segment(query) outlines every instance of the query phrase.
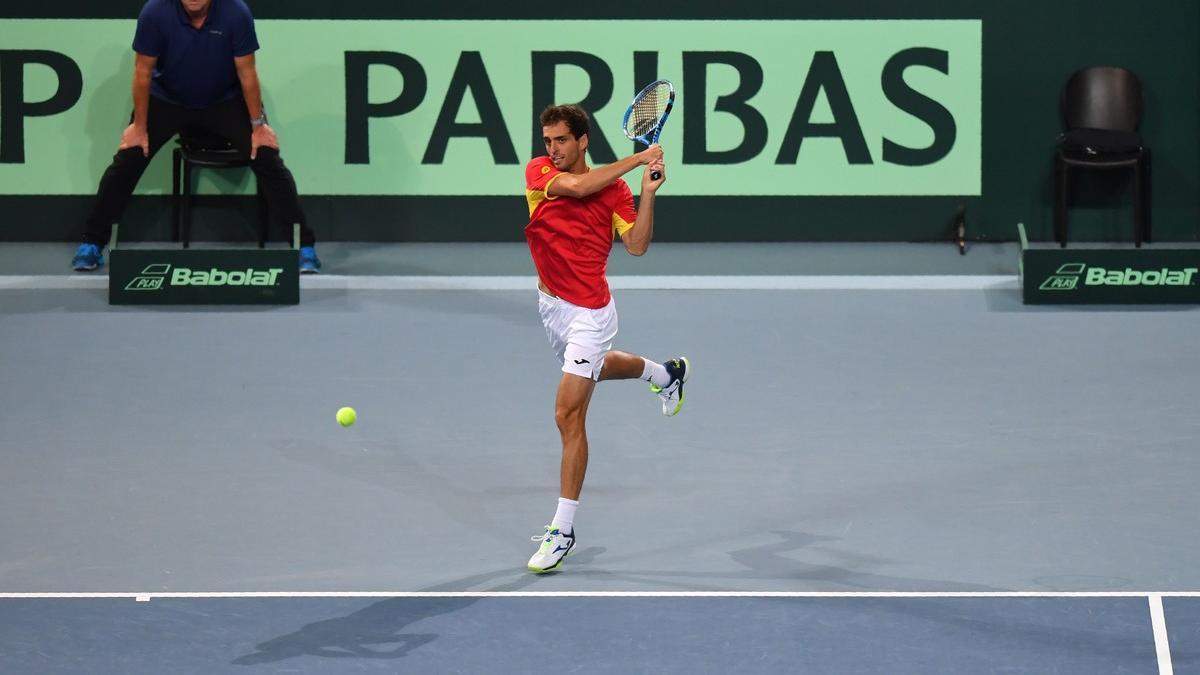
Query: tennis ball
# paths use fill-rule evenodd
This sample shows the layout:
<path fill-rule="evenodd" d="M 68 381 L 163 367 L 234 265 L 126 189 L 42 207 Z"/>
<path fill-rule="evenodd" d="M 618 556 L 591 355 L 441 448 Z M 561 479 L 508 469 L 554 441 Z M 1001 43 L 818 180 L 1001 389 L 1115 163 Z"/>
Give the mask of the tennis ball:
<path fill-rule="evenodd" d="M 341 407 L 336 414 L 336 419 L 339 424 L 344 427 L 348 427 L 352 425 L 356 422 L 357 416 L 356 412 L 353 408 L 347 407 Z"/>

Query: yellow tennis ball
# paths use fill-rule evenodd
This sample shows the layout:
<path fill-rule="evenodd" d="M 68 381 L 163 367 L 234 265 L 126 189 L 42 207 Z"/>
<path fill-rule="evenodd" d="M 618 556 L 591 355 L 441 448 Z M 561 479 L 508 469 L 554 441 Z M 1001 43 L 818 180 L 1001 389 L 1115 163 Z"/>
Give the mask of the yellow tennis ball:
<path fill-rule="evenodd" d="M 356 411 L 350 407 L 341 407 L 336 414 L 336 419 L 339 424 L 344 427 L 348 427 L 352 425 L 356 422 L 357 416 Z"/>

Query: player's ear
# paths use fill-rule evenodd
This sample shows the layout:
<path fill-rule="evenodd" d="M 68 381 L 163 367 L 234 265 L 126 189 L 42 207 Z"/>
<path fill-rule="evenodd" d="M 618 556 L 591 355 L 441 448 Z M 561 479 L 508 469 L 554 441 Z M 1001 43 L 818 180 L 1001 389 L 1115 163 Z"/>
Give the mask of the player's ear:
<path fill-rule="evenodd" d="M 588 145 L 588 136 L 586 133 L 578 137 L 580 138 L 578 140 L 579 142 L 581 152 L 586 152 Z"/>

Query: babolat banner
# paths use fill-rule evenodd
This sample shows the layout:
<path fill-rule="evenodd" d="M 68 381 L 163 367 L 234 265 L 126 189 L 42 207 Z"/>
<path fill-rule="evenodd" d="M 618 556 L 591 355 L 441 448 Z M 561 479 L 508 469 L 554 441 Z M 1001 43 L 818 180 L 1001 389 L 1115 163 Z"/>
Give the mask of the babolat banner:
<path fill-rule="evenodd" d="M 109 252 L 109 304 L 146 304 L 169 305 L 204 304 L 299 304 L 298 253 L 294 249 L 240 250 L 163 249 L 159 250 L 117 248 Z"/>
<path fill-rule="evenodd" d="M 671 79 L 677 87 L 676 105 L 662 136 L 675 196 L 912 196 L 981 194 L 981 127 L 982 25 L 980 20 L 656 20 L 649 34 L 630 21 L 380 20 L 259 20 L 257 63 L 267 109 L 302 195 L 511 195 L 521 189 L 521 168 L 532 155 L 544 154 L 537 114 L 549 103 L 578 102 L 594 116 L 589 151 L 592 164 L 605 164 L 634 150 L 621 131 L 622 116 L 634 93 L 655 78 Z M 0 195 L 92 195 L 131 110 L 134 20 L 27 20 L 0 21 Z M 169 153 L 162 152 L 138 187 L 141 194 L 169 194 Z M 200 192 L 240 193 L 252 190 L 252 180 L 230 182 L 218 172 L 201 172 Z"/>
<path fill-rule="evenodd" d="M 1182 249 L 1028 249 L 1023 252 L 1022 277 L 1025 304 L 1200 304 L 1200 248 Z"/>

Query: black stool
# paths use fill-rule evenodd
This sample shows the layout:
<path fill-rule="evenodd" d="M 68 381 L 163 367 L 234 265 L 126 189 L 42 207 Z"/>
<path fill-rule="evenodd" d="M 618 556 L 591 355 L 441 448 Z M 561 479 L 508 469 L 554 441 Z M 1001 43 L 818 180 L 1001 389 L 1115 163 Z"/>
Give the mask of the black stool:
<path fill-rule="evenodd" d="M 232 144 L 220 137 L 189 134 L 181 134 L 173 153 L 173 174 L 172 199 L 173 241 L 182 241 L 184 249 L 190 247 L 191 227 L 191 213 L 194 203 L 192 172 L 194 167 L 216 168 L 220 169 L 250 167 L 250 161 L 240 156 Z M 269 216 L 266 202 L 260 186 L 256 186 L 259 214 L 258 247 L 263 249 L 268 238 Z"/>

